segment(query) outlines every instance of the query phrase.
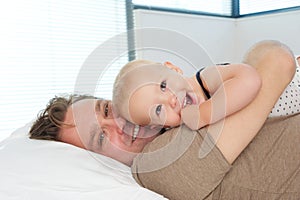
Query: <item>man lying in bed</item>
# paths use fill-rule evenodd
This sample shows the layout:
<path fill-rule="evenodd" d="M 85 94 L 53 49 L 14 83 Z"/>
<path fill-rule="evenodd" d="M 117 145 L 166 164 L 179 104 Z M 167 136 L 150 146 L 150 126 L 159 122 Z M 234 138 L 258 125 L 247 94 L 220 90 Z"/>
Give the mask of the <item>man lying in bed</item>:
<path fill-rule="evenodd" d="M 275 42 L 263 42 L 253 48 L 246 57 L 246 63 L 256 67 L 263 80 L 262 88 L 255 100 L 242 110 L 226 118 L 225 122 L 213 124 L 207 129 L 202 129 L 196 132 L 191 131 L 184 126 L 169 131 L 158 137 L 142 129 L 139 133 L 137 139 L 133 140 L 132 134 L 125 134 L 122 130 L 127 125 L 122 119 L 118 120 L 119 126 L 112 117 L 111 102 L 103 100 L 87 99 L 78 101 L 73 104 L 72 100 L 53 100 L 46 110 L 39 118 L 31 129 L 31 138 L 56 140 L 72 144 L 112 158 L 131 167 L 137 181 L 143 186 L 159 193 L 170 199 L 247 199 L 254 197 L 254 199 L 299 199 L 300 179 L 299 168 L 300 136 L 298 124 L 299 115 L 288 118 L 270 119 L 263 125 L 268 115 L 281 93 L 292 79 L 295 69 L 295 62 L 289 50 L 282 44 Z M 210 149 L 203 158 L 199 158 L 199 149 Z M 211 139 L 204 145 L 201 140 L 209 132 Z M 220 133 L 219 139 L 214 138 L 215 133 Z M 147 153 L 155 150 L 159 150 L 153 153 Z M 142 150 L 144 154 L 139 154 Z"/>

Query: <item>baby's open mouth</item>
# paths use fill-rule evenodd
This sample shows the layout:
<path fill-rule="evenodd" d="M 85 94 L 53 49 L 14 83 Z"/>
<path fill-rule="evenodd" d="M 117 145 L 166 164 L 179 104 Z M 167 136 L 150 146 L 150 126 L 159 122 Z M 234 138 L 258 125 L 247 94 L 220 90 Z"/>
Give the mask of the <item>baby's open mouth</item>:
<path fill-rule="evenodd" d="M 191 96 L 190 96 L 187 92 L 186 95 L 183 101 L 182 107 L 183 109 L 186 105 L 190 105 L 193 104 L 193 100 Z"/>

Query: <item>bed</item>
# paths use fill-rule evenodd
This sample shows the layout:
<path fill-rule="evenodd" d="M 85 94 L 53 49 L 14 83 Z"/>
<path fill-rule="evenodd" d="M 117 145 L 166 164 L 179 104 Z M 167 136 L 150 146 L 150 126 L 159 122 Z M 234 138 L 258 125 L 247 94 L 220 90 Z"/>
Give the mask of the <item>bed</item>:
<path fill-rule="evenodd" d="M 85 200 L 108 199 L 146 199 L 164 199 L 162 196 L 139 186 L 134 180 L 131 175 L 130 168 L 114 160 L 74 146 L 64 143 L 52 141 L 33 140 L 28 138 L 28 131 L 31 125 L 30 123 L 18 129 L 10 137 L 0 142 L 0 157 L 1 161 L 0 170 L 0 200 L 18 200 L 22 199 L 39 200 L 50 200 L 59 199 L 66 200 L 70 199 L 74 200 L 78 199 Z"/>

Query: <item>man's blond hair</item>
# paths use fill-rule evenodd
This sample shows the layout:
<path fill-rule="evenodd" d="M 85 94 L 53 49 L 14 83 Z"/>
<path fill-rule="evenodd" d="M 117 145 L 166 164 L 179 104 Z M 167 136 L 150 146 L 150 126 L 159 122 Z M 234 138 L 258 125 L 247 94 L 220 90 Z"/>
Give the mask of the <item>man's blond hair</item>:
<path fill-rule="evenodd" d="M 128 112 L 128 104 L 130 97 L 131 91 L 128 90 L 131 86 L 131 84 L 134 84 L 134 80 L 131 80 L 128 78 L 133 76 L 126 76 L 129 72 L 133 70 L 143 66 L 144 65 L 156 64 L 157 62 L 152 61 L 148 60 L 138 59 L 139 60 L 134 60 L 128 63 L 124 66 L 122 68 L 118 74 L 115 80 L 113 88 L 113 95 L 112 99 L 114 112 L 119 116 L 123 117 L 127 120 L 132 122 Z"/>

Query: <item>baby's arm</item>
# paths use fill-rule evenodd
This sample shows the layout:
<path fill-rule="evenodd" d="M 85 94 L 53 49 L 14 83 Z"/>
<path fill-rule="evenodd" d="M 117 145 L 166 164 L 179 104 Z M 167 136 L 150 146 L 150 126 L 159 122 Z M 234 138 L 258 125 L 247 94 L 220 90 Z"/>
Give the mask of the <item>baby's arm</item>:
<path fill-rule="evenodd" d="M 184 123 L 192 129 L 196 130 L 206 125 L 214 123 L 235 112 L 243 108 L 251 102 L 256 96 L 261 86 L 261 81 L 260 77 L 254 68 L 245 64 L 232 64 L 225 66 L 219 66 L 209 67 L 203 70 L 200 75 L 204 86 L 209 92 L 211 94 L 211 98 L 201 104 L 188 106 L 182 110 L 182 119 Z"/>

